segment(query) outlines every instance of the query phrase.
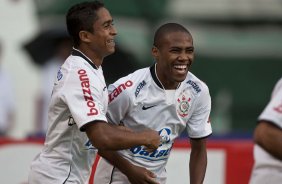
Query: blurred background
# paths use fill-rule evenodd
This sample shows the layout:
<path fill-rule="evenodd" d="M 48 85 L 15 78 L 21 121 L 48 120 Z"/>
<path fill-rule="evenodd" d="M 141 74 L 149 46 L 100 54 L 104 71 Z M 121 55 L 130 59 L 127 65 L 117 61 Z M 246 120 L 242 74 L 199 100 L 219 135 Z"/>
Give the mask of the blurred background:
<path fill-rule="evenodd" d="M 150 51 L 154 32 L 159 25 L 165 22 L 179 22 L 186 26 L 193 35 L 196 52 L 196 59 L 191 71 L 209 86 L 213 104 L 211 117 L 215 136 L 233 136 L 250 137 L 255 126 L 257 117 L 270 97 L 270 93 L 275 82 L 281 77 L 282 69 L 282 0 L 276 0 L 171 0 L 121 0 L 117 1 L 111 0 L 104 0 L 105 5 L 111 12 L 118 31 L 117 42 L 118 52 L 107 58 L 104 63 L 105 75 L 108 83 L 112 82 L 118 78 L 138 68 L 148 66 L 153 63 Z M 18 138 L 22 138 L 44 129 L 40 123 L 42 97 L 44 92 L 50 93 L 46 88 L 52 85 L 52 66 L 48 66 L 49 61 L 56 51 L 48 52 L 56 46 L 45 46 L 46 39 L 34 46 L 38 50 L 26 47 L 40 36 L 51 38 L 58 36 L 62 39 L 65 33 L 65 13 L 70 6 L 81 0 L 62 0 L 58 1 L 52 0 L 2 0 L 0 4 L 0 40 L 2 53 L 0 59 L 1 67 L 10 77 L 14 102 L 14 124 L 6 135 Z M 0 85 L 1 91 L 5 91 L 6 87 Z M 34 52 L 39 56 L 32 56 L 29 52 Z"/>
<path fill-rule="evenodd" d="M 212 108 L 211 117 L 213 132 L 210 140 L 217 140 L 208 144 L 208 152 L 209 162 L 206 181 L 210 183 L 247 183 L 253 161 L 252 154 L 252 132 L 255 127 L 257 118 L 270 98 L 270 93 L 275 83 L 282 75 L 282 0 L 141 0 L 102 0 L 110 11 L 114 19 L 114 23 L 118 31 L 116 53 L 106 58 L 103 64 L 103 68 L 106 80 L 110 83 L 136 69 L 149 66 L 154 62 L 151 56 L 151 48 L 155 29 L 161 24 L 168 22 L 177 22 L 182 24 L 193 34 L 196 56 L 191 71 L 208 85 L 212 99 Z M 46 127 L 47 109 L 53 84 L 53 80 L 59 66 L 68 55 L 71 47 L 65 28 L 65 13 L 70 6 L 81 1 L 75 0 L 1 0 L 0 7 L 0 136 L 11 138 L 18 141 L 0 141 L 0 146 L 14 144 L 16 149 L 0 149 L 0 161 L 8 173 L 15 173 L 15 164 L 9 163 L 17 163 L 18 177 L 22 184 L 26 179 L 29 165 L 35 154 L 41 149 L 42 140 L 37 147 L 29 142 L 25 142 L 26 138 L 44 138 Z M 172 154 L 171 163 L 168 168 L 180 168 L 169 172 L 174 174 L 171 178 L 180 178 L 180 170 L 186 178 L 186 168 L 181 168 L 183 160 L 187 158 L 187 153 L 181 152 L 182 156 Z M 25 154 L 25 159 L 14 160 L 16 152 L 21 159 L 21 154 Z M 187 143 L 177 142 L 176 147 L 187 147 Z M 24 147 L 19 151 L 19 144 L 29 144 L 28 150 Z M 17 183 L 6 179 L 1 183 Z M 226 140 L 239 140 L 239 142 L 226 142 Z"/>

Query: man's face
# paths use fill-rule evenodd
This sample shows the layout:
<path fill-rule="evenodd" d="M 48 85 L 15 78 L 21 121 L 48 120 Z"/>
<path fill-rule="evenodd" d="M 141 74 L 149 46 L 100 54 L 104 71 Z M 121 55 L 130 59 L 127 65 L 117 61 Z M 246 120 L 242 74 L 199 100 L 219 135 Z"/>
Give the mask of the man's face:
<path fill-rule="evenodd" d="M 104 8 L 100 8 L 97 12 L 98 18 L 98 20 L 94 23 L 93 28 L 94 31 L 91 40 L 91 49 L 102 57 L 104 57 L 114 53 L 115 49 L 115 44 L 114 37 L 116 36 L 117 32 L 114 26 L 113 25 L 113 20 L 108 10 Z"/>
<path fill-rule="evenodd" d="M 183 81 L 186 77 L 190 67 L 194 59 L 194 53 L 193 40 L 191 35 L 185 32 L 173 32 L 166 35 L 163 39 L 158 49 L 155 46 L 152 50 L 152 53 L 156 60 L 157 64 L 157 74 L 163 85 L 166 85 L 165 88 L 171 89 L 175 89 L 179 83 Z"/>

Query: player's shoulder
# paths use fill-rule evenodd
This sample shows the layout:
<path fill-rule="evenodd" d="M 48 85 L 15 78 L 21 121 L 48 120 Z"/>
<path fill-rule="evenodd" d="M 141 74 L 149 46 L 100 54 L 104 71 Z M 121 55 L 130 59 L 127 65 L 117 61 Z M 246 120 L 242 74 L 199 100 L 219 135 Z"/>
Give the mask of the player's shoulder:
<path fill-rule="evenodd" d="M 206 83 L 201 80 L 196 76 L 193 73 L 189 72 L 188 73 L 186 79 L 183 81 L 185 89 L 186 88 L 190 88 L 191 90 L 192 91 L 197 94 L 205 93 L 209 93 L 209 89 Z"/>
<path fill-rule="evenodd" d="M 112 85 L 116 87 L 121 85 L 124 84 L 130 85 L 131 88 L 133 88 L 139 85 L 139 83 L 143 81 L 145 79 L 146 79 L 149 73 L 149 69 L 147 68 L 142 68 L 137 70 L 132 73 L 128 74 L 128 75 L 123 77 L 119 79 L 115 82 Z"/>
<path fill-rule="evenodd" d="M 83 58 L 82 58 L 75 56 L 70 55 L 64 62 L 62 66 L 60 67 L 63 68 L 65 69 L 63 70 L 68 70 L 66 71 L 71 72 L 76 69 L 83 68 L 84 68 L 85 65 L 82 63 L 84 63 Z"/>
<path fill-rule="evenodd" d="M 277 94 L 281 94 L 282 90 L 282 76 L 276 83 L 272 93 L 272 96 Z"/>
<path fill-rule="evenodd" d="M 150 69 L 142 68 L 144 69 L 139 69 L 130 74 L 119 79 L 115 82 L 114 83 L 109 85 L 108 88 L 109 95 L 110 101 L 111 101 L 119 96 L 121 96 L 129 98 L 134 98 L 134 96 L 137 96 L 141 88 L 142 89 L 146 84 L 146 82 L 142 79 L 145 79 L 147 75 L 147 70 L 149 70 Z"/>

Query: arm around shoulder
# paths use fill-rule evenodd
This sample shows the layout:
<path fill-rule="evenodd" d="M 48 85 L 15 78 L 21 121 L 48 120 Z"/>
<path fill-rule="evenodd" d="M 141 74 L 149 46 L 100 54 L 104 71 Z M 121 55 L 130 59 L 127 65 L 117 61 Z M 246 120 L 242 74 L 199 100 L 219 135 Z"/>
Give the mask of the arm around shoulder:
<path fill-rule="evenodd" d="M 111 125 L 105 122 L 101 121 L 94 121 L 96 122 L 91 122 L 85 125 L 85 130 L 87 135 L 94 147 L 101 150 L 116 150 L 127 149 L 135 146 L 144 145 L 150 148 L 157 149 L 160 143 L 161 139 L 157 131 L 152 130 L 148 130 L 141 132 L 132 132 L 125 129 L 121 129 L 114 125 Z"/>

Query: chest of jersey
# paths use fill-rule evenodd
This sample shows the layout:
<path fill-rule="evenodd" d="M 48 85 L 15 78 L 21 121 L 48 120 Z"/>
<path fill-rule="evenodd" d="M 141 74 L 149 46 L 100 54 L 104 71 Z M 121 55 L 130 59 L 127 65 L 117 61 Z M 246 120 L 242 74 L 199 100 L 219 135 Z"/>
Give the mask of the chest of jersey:
<path fill-rule="evenodd" d="M 158 149 L 151 153 L 146 152 L 146 150 L 141 146 L 135 147 L 130 149 L 125 155 L 131 155 L 130 157 L 137 162 L 143 163 L 142 159 L 143 160 L 156 161 L 161 163 L 165 163 L 165 161 L 169 156 L 174 140 L 181 134 L 186 127 L 186 125 L 193 112 L 193 104 L 195 100 L 195 96 L 187 89 L 180 89 L 168 91 L 157 88 L 154 86 L 150 86 L 146 89 L 140 91 L 135 100 L 131 100 L 134 102 L 132 107 L 122 121 L 128 127 L 136 131 L 145 130 L 143 129 L 149 128 L 153 129 L 159 132 L 162 138 L 162 143 Z M 143 158 L 140 160 L 137 158 Z"/>
<path fill-rule="evenodd" d="M 193 110 L 193 105 L 195 97 L 188 89 L 166 90 L 157 89 L 156 90 L 154 86 L 150 86 L 145 92 L 140 92 L 137 97 L 133 104 L 133 106 L 123 121 L 126 125 L 135 130 L 141 130 L 147 127 L 160 131 L 164 128 L 169 128 L 171 131 L 171 138 L 173 139 L 181 134 L 181 133 L 185 128 L 188 121 L 192 114 Z"/>

